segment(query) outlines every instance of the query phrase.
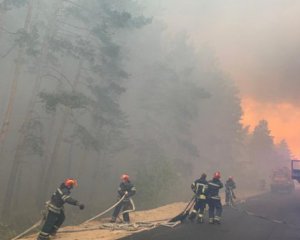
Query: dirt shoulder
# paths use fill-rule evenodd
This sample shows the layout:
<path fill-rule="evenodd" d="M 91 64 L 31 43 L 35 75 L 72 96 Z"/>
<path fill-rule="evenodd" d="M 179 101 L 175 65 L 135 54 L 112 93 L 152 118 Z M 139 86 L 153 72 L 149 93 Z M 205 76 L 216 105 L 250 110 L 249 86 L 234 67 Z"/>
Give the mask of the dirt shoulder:
<path fill-rule="evenodd" d="M 102 219 L 99 221 L 94 221 L 89 223 L 85 225 L 72 226 L 68 226 L 60 229 L 61 233 L 58 233 L 56 237 L 51 239 L 70 240 L 114 240 L 136 233 L 133 231 L 119 230 L 103 229 L 99 229 L 99 226 L 106 222 L 107 223 L 109 219 Z M 166 219 L 170 219 L 182 211 L 185 207 L 187 203 L 183 202 L 178 202 L 159 207 L 154 209 L 143 211 L 137 211 L 130 214 L 132 222 L 149 222 L 161 220 Z M 250 191 L 245 192 L 238 192 L 238 198 L 243 199 L 260 194 L 260 192 Z M 35 234 L 21 240 L 36 240 L 36 234 Z M 225 195 L 221 194 L 223 199 Z M 92 229 L 94 230 L 87 230 Z"/>

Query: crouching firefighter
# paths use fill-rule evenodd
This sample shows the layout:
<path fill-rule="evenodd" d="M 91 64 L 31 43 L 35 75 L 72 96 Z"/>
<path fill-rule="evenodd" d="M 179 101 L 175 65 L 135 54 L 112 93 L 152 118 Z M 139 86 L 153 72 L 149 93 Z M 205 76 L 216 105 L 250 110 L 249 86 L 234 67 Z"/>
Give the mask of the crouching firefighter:
<path fill-rule="evenodd" d="M 225 200 L 226 206 L 228 206 L 233 203 L 232 200 L 237 198 L 236 197 L 233 190 L 236 188 L 236 185 L 234 181 L 232 176 L 230 176 L 226 182 L 225 185 Z"/>
<path fill-rule="evenodd" d="M 219 195 L 219 189 L 223 188 L 223 184 L 220 180 L 221 177 L 220 172 L 215 172 L 217 173 L 214 173 L 213 179 L 208 182 L 208 187 L 207 194 L 208 198 L 209 214 L 209 222 L 210 224 L 214 224 L 215 223 L 220 224 L 222 212 L 222 208 L 221 199 Z"/>
<path fill-rule="evenodd" d="M 70 197 L 70 190 L 75 186 L 77 186 L 77 181 L 74 179 L 66 179 L 57 189 L 53 194 L 50 201 L 48 202 L 47 203 L 48 213 L 44 224 L 38 236 L 37 240 L 48 240 L 50 236 L 54 236 L 58 230 L 65 220 L 64 207 L 63 205 L 66 203 L 77 206 L 79 206 L 80 210 L 84 209 L 84 205 L 80 203 L 76 200 Z"/>
<path fill-rule="evenodd" d="M 189 216 L 189 218 L 192 222 L 196 217 L 198 213 L 197 223 L 203 223 L 204 212 L 207 202 L 207 198 L 206 194 L 207 194 L 208 183 L 206 179 L 207 175 L 204 173 L 203 173 L 200 178 L 194 181 L 191 186 L 192 189 L 195 194 L 195 204 L 193 209 Z"/>
<path fill-rule="evenodd" d="M 126 223 L 130 223 L 129 212 L 133 205 L 131 197 L 136 194 L 136 189 L 135 187 L 130 180 L 128 175 L 124 173 L 121 177 L 121 181 L 122 181 L 119 186 L 118 193 L 118 197 L 119 201 L 122 197 L 123 199 L 115 208 L 112 217 L 110 221 L 112 223 L 116 222 L 116 220 L 122 209 L 123 213 L 123 221 Z"/>

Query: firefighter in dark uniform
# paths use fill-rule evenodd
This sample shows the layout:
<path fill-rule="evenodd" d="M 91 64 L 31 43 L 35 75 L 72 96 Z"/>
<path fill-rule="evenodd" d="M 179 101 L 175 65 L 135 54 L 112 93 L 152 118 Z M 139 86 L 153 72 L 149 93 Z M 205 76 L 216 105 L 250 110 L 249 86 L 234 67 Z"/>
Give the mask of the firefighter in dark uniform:
<path fill-rule="evenodd" d="M 232 176 L 230 176 L 226 182 L 225 185 L 225 202 L 228 207 L 231 196 L 234 200 L 236 197 L 233 190 L 236 188 L 236 185 L 234 181 Z"/>
<path fill-rule="evenodd" d="M 63 205 L 66 203 L 77 206 L 79 206 L 80 210 L 84 209 L 84 205 L 80 203 L 76 200 L 70 197 L 70 190 L 75 186 L 77 186 L 77 181 L 74 179 L 66 179 L 60 186 L 53 194 L 51 198 L 50 202 L 47 203 L 48 211 L 48 213 L 44 224 L 38 236 L 37 240 L 48 240 L 50 236 L 54 236 L 58 230 L 65 220 L 64 207 Z"/>
<path fill-rule="evenodd" d="M 219 191 L 222 187 L 223 189 L 223 184 L 220 180 L 221 177 L 220 172 L 215 172 L 217 173 L 214 173 L 213 179 L 208 182 L 208 188 L 207 193 L 208 197 L 209 213 L 209 222 L 210 224 L 214 224 L 215 223 L 220 224 L 222 212 L 222 208 L 221 199 L 219 195 Z"/>
<path fill-rule="evenodd" d="M 203 223 L 204 212 L 207 201 L 206 198 L 207 198 L 206 193 L 207 193 L 208 183 L 206 179 L 207 175 L 204 173 L 203 173 L 200 178 L 196 180 L 192 183 L 191 187 L 196 196 L 195 197 L 195 204 L 193 209 L 189 216 L 189 218 L 192 222 L 194 220 L 198 213 L 197 223 Z"/>
<path fill-rule="evenodd" d="M 136 189 L 135 187 L 130 180 L 128 175 L 127 174 L 123 174 L 121 177 L 122 182 L 120 183 L 118 191 L 118 196 L 120 200 L 123 196 L 125 196 L 124 198 L 115 208 L 111 219 L 110 222 L 114 223 L 119 215 L 121 210 L 124 211 L 125 211 L 123 214 L 123 221 L 126 223 L 130 223 L 129 212 L 126 212 L 128 210 L 132 207 L 131 198 L 136 193 Z"/>

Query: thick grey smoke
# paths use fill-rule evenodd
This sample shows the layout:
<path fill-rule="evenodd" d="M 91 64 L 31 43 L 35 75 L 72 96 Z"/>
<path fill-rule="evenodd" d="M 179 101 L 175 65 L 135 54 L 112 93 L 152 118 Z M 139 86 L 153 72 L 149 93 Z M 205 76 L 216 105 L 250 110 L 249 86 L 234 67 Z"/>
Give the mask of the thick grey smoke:
<path fill-rule="evenodd" d="M 239 86 L 243 95 L 249 96 L 260 101 L 273 102 L 288 102 L 298 106 L 300 98 L 299 94 L 300 86 L 299 82 L 300 56 L 300 49 L 299 45 L 300 35 L 300 2 L 296 0 L 255 0 L 251 1 L 237 0 L 231 0 L 227 1 L 219 0 L 214 1 L 194 0 L 185 1 L 173 0 L 166 0 L 162 2 L 158 0 L 155 8 L 162 8 L 161 17 L 166 21 L 170 34 L 178 31 L 185 30 L 190 36 L 196 47 L 205 44 L 215 51 L 215 55 L 217 56 L 224 71 L 229 73 L 235 80 Z"/>

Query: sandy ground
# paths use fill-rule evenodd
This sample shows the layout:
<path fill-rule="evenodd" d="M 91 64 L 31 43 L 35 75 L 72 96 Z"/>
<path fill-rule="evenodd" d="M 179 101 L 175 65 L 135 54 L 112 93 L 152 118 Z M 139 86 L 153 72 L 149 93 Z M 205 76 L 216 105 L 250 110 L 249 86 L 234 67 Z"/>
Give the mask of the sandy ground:
<path fill-rule="evenodd" d="M 57 236 L 51 239 L 70 240 L 113 240 L 121 238 L 135 233 L 133 231 L 117 230 L 97 229 L 95 230 L 84 231 L 76 232 L 58 233 Z M 137 211 L 130 214 L 132 222 L 144 222 L 161 220 L 166 219 L 170 219 L 175 216 L 182 211 L 185 207 L 187 203 L 183 202 L 178 202 L 162 206 L 158 208 L 145 211 Z M 93 221 L 86 225 L 72 226 L 68 226 L 60 229 L 60 231 L 74 231 L 86 228 L 98 228 L 98 226 L 105 222 L 108 222 L 108 219 L 102 219 L 99 221 Z M 259 194 L 259 192 L 253 192 L 239 192 L 238 195 L 239 200 L 252 196 Z M 36 234 L 30 236 L 26 238 L 22 238 L 22 240 L 36 240 Z M 224 200 L 224 195 L 222 197 Z"/>

